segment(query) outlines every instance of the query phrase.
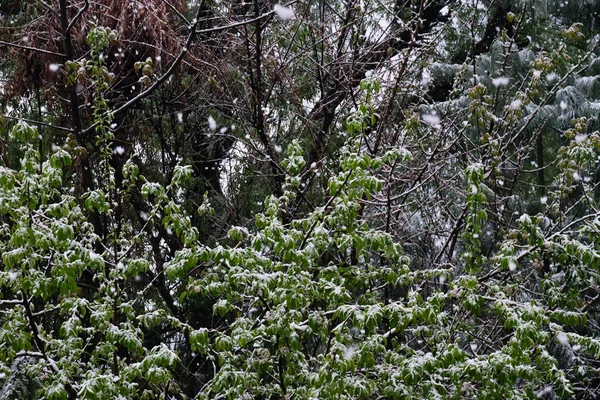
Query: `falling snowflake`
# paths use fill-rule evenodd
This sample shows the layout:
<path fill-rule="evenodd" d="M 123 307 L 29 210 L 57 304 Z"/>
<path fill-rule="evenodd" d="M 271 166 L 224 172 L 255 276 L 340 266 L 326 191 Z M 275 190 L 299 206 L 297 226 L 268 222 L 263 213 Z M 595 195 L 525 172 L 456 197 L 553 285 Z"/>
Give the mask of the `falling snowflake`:
<path fill-rule="evenodd" d="M 434 114 L 423 114 L 421 118 L 423 122 L 433 127 L 434 128 L 439 128 L 440 126 L 440 117 Z"/>
<path fill-rule="evenodd" d="M 518 99 L 517 99 L 513 101 L 512 101 L 510 105 L 511 109 L 516 110 L 520 108 L 522 104 L 522 101 Z"/>
<path fill-rule="evenodd" d="M 563 332 L 559 332 L 557 335 L 557 340 L 563 345 L 567 345 L 568 343 L 568 339 L 567 335 Z"/>
<path fill-rule="evenodd" d="M 209 116 L 208 119 L 208 124 L 210 129 L 214 131 L 215 130 L 217 129 L 217 124 L 215 120 L 212 116 Z"/>
<path fill-rule="evenodd" d="M 347 347 L 344 354 L 344 359 L 347 360 L 352 358 L 356 352 L 357 347 L 356 345 L 352 345 L 348 347 Z"/>
<path fill-rule="evenodd" d="M 500 77 L 492 79 L 492 84 L 496 87 L 507 86 L 509 83 L 509 78 L 507 77 Z"/>
<path fill-rule="evenodd" d="M 281 20 L 285 21 L 289 20 L 293 18 L 295 14 L 292 8 L 288 7 L 278 4 L 276 4 L 273 9 L 273 10 L 276 14 Z"/>

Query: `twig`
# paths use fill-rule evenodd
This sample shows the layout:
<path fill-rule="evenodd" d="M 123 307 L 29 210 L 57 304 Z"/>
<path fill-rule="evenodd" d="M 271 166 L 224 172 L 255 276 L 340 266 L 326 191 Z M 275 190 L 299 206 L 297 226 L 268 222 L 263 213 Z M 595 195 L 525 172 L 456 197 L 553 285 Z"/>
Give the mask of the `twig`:
<path fill-rule="evenodd" d="M 65 58 L 66 56 L 65 54 L 51 51 L 33 47 L 21 45 L 4 41 L 0 41 L 0 45 L 4 45 L 5 46 L 18 48 L 37 52 L 49 55 L 51 55 Z"/>
<path fill-rule="evenodd" d="M 27 122 L 28 123 L 34 124 L 41 125 L 68 132 L 72 132 L 75 131 L 71 128 L 55 125 L 48 123 L 40 121 L 19 117 L 15 117 L 7 115 L 2 115 L 2 117 L 14 120 Z"/>
<path fill-rule="evenodd" d="M 67 28 L 67 31 L 70 31 L 73 27 L 76 22 L 81 16 L 89 7 L 89 0 L 85 0 L 85 2 L 84 6 L 80 9 L 79 10 L 75 17 L 72 19 Z"/>

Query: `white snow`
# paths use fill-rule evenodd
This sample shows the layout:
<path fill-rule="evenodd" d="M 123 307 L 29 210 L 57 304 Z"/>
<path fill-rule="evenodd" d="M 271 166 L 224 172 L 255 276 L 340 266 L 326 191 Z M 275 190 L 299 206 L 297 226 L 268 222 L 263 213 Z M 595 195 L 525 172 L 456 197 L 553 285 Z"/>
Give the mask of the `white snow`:
<path fill-rule="evenodd" d="M 60 67 L 59 64 L 57 64 L 53 63 L 49 65 L 49 70 L 52 72 L 56 72 L 58 71 Z"/>
<path fill-rule="evenodd" d="M 509 78 L 507 77 L 500 77 L 492 79 L 492 84 L 496 87 L 507 86 L 509 83 Z"/>
<path fill-rule="evenodd" d="M 563 332 L 559 332 L 557 335 L 557 339 L 562 345 L 566 345 L 569 343 L 567 335 Z"/>
<path fill-rule="evenodd" d="M 208 118 L 208 122 L 209 128 L 213 131 L 215 131 L 217 128 L 217 124 L 214 118 L 213 118 L 210 114 Z"/>
<path fill-rule="evenodd" d="M 440 117 L 434 114 L 423 114 L 421 118 L 423 122 L 433 127 L 434 128 L 439 128 L 440 126 Z"/>
<path fill-rule="evenodd" d="M 347 347 L 344 354 L 344 359 L 347 360 L 352 358 L 356 352 L 357 347 L 356 345 L 352 345 L 348 347 Z"/>
<path fill-rule="evenodd" d="M 547 73 L 546 80 L 550 83 L 557 79 L 557 74 L 553 72 L 552 72 L 548 74 Z"/>
<path fill-rule="evenodd" d="M 518 99 L 515 100 L 510 103 L 510 107 L 514 110 L 519 109 L 521 107 L 522 103 L 522 101 Z"/>
<path fill-rule="evenodd" d="M 508 266 L 510 271 L 513 272 L 517 269 L 517 264 L 514 260 L 510 260 Z"/>
<path fill-rule="evenodd" d="M 275 4 L 273 8 L 273 10 L 276 14 L 281 20 L 285 21 L 289 20 L 293 18 L 295 14 L 292 8 L 284 6 L 280 4 Z"/>
<path fill-rule="evenodd" d="M 548 394 L 552 393 L 552 386 L 546 386 L 546 387 L 537 392 L 537 394 L 536 394 L 539 398 L 543 397 Z"/>

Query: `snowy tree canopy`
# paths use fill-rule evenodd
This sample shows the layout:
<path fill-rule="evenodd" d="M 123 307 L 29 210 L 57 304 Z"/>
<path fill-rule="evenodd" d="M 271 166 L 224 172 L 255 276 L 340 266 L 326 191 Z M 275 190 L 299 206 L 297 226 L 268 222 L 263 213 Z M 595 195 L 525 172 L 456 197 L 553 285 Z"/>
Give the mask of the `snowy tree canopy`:
<path fill-rule="evenodd" d="M 599 2 L 575 0 L 411 0 L 262 2 L 258 1 L 92 1 L 48 0 L 1 2 L 0 11 L 0 399 L 416 399 L 595 398 L 600 396 L 600 47 Z"/>

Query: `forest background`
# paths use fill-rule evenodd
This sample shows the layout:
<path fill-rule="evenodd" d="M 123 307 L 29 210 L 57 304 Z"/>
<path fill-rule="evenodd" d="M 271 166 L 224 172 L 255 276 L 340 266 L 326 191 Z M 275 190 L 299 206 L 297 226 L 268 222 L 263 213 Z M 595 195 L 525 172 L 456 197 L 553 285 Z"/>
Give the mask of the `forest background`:
<path fill-rule="evenodd" d="M 209 399 L 279 399 L 598 398 L 600 394 L 600 144 L 598 115 L 600 111 L 600 0 L 298 0 L 280 4 L 267 0 L 145 0 L 1 0 L 0 17 L 0 399 Z"/>

